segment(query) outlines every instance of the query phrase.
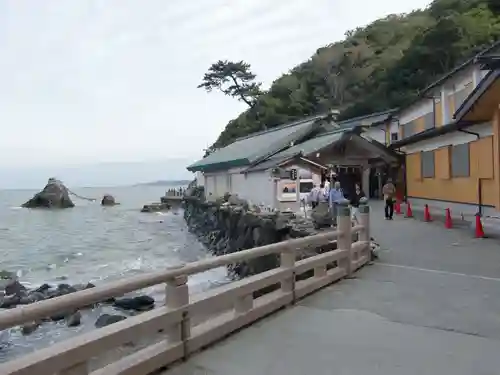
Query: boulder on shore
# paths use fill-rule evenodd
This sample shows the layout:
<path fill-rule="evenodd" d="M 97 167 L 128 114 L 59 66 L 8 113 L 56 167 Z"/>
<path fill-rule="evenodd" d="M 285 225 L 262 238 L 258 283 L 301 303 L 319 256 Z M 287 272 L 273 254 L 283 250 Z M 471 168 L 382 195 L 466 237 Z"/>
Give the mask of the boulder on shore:
<path fill-rule="evenodd" d="M 105 194 L 102 199 L 101 201 L 101 205 L 104 206 L 113 206 L 118 204 L 113 196 L 109 194 Z"/>
<path fill-rule="evenodd" d="M 69 192 L 66 186 L 60 181 L 54 178 L 49 178 L 47 183 L 43 190 L 37 193 L 29 200 L 22 205 L 22 207 L 27 208 L 54 208 L 58 209 L 75 207 L 69 195 Z"/>

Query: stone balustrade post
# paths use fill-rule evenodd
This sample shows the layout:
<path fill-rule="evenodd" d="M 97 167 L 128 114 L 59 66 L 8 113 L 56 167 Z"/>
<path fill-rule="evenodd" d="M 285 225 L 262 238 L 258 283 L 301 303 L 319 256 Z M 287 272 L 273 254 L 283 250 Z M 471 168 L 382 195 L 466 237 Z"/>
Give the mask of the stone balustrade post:
<path fill-rule="evenodd" d="M 293 269 L 295 266 L 295 259 L 296 255 L 293 248 L 288 247 L 280 253 L 280 262 L 281 262 L 280 266 L 283 268 L 288 268 Z M 285 293 L 292 293 L 292 302 L 295 303 L 295 273 L 292 273 L 292 275 L 281 282 L 281 290 Z"/>
<path fill-rule="evenodd" d="M 189 289 L 187 284 L 188 278 L 187 276 L 178 276 L 167 281 L 166 286 L 166 306 L 171 309 L 178 309 L 189 304 Z M 169 342 L 178 342 L 185 341 L 190 335 L 190 321 L 188 312 L 186 310 L 183 314 L 182 321 L 167 328 L 166 331 Z"/>
<path fill-rule="evenodd" d="M 340 267 L 345 268 L 348 278 L 352 273 L 352 263 L 353 259 L 352 250 L 352 232 L 351 211 L 349 205 L 349 201 L 344 200 L 338 203 L 337 214 L 337 228 L 339 232 L 338 242 L 338 248 L 342 250 L 347 250 L 347 257 L 339 262 Z"/>
<path fill-rule="evenodd" d="M 366 198 L 362 198 L 360 202 L 359 208 L 360 218 L 360 223 L 358 223 L 364 227 L 359 233 L 359 241 L 364 241 L 369 244 L 365 247 L 364 247 L 362 253 L 361 251 L 361 256 L 367 255 L 370 260 L 370 250 L 371 252 L 370 244 L 371 240 L 370 233 L 370 208 L 368 204 L 368 200 Z"/>

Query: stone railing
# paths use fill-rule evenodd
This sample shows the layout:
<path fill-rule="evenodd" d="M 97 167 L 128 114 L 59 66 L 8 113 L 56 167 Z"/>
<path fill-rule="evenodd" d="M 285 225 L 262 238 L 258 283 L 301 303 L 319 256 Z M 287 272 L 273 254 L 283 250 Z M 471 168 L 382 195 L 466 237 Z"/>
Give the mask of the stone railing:
<path fill-rule="evenodd" d="M 369 206 L 360 206 L 361 225 L 352 226 L 349 207 L 340 207 L 337 229 L 307 237 L 289 240 L 178 266 L 164 271 L 144 275 L 17 308 L 0 313 L 0 330 L 41 319 L 55 313 L 91 305 L 112 297 L 158 284 L 165 284 L 166 305 L 130 318 L 53 345 L 0 365 L 0 375 L 146 375 L 177 361 L 183 359 L 237 330 L 284 307 L 291 305 L 297 300 L 321 288 L 350 275 L 370 260 Z M 280 254 L 281 263 L 279 267 L 197 294 L 190 296 L 187 281 L 189 276 L 215 268 L 249 260 L 270 254 Z M 161 340 L 97 369 L 92 369 L 91 360 L 137 339 L 151 337 L 162 334 Z M 296 261 L 296 251 L 309 247 L 321 246 L 336 241 L 338 249 Z M 257 292 L 276 285 L 271 292 L 265 294 Z M 207 312 L 212 311 L 218 306 L 218 313 L 207 317 Z M 358 241 L 352 242 L 354 232 L 358 234 Z"/>

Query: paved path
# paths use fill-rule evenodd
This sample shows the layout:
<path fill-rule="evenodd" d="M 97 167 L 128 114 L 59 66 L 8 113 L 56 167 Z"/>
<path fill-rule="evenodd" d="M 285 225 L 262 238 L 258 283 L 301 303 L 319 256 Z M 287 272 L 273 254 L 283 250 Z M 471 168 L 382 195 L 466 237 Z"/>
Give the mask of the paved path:
<path fill-rule="evenodd" d="M 379 261 L 358 273 L 355 279 L 345 280 L 303 300 L 296 306 L 262 321 L 193 357 L 186 363 L 165 373 L 172 375 L 275 375 L 334 374 L 409 375 L 416 374 L 488 375 L 498 374 L 500 366 L 500 241 L 471 239 L 466 231 L 444 230 L 439 224 L 431 224 L 398 217 L 393 221 L 384 221 L 380 204 L 374 203 L 372 218 L 372 233 L 382 247 Z"/>

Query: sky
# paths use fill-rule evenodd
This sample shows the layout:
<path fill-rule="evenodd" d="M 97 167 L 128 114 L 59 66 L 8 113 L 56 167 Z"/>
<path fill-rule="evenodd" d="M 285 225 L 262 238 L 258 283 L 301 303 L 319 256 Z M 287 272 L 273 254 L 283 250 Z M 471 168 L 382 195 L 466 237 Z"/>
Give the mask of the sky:
<path fill-rule="evenodd" d="M 343 38 L 345 31 L 366 24 L 388 14 L 406 12 L 427 6 L 428 0 L 355 0 L 345 1 L 323 0 L 38 0 L 2 0 L 0 8 L 0 189 L 9 180 L 8 186 L 40 184 L 39 178 L 29 174 L 36 170 L 45 180 L 56 172 L 82 169 L 92 184 L 109 177 L 109 167 L 128 165 L 130 183 L 137 182 L 136 173 L 146 165 L 189 163 L 200 158 L 204 149 L 214 142 L 229 120 L 246 108 L 243 103 L 215 92 L 209 94 L 197 87 L 209 66 L 219 59 L 246 60 L 266 89 L 279 76 L 308 58 L 320 47 Z M 177 179 L 191 176 L 184 168 L 174 168 L 169 175 L 159 169 L 157 179 Z"/>

